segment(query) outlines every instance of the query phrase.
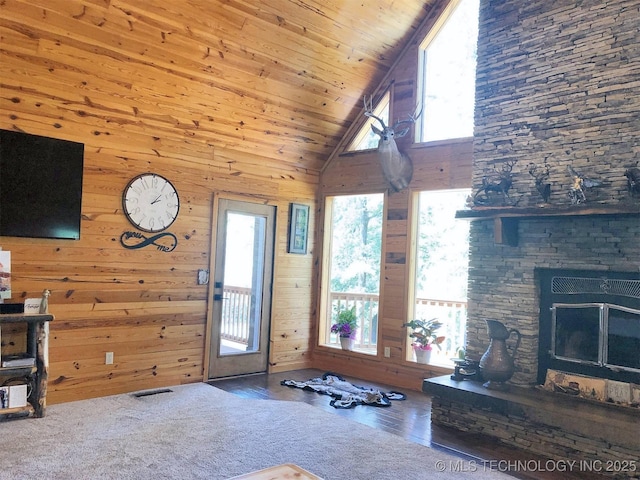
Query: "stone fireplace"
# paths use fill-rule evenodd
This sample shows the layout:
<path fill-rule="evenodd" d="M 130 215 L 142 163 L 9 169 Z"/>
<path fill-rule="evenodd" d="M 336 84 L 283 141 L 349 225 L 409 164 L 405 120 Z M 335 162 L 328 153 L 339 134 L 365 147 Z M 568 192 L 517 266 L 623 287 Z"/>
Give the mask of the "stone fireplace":
<path fill-rule="evenodd" d="M 557 273 L 561 270 L 582 272 L 594 278 L 612 278 L 623 277 L 631 283 L 640 281 L 637 264 L 640 258 L 640 218 L 636 216 L 590 216 L 520 219 L 518 231 L 519 241 L 516 247 L 495 244 L 491 221 L 473 221 L 471 242 L 468 337 L 467 351 L 470 356 L 479 358 L 487 349 L 489 340 L 484 319 L 497 319 L 510 328 L 517 328 L 523 337 L 516 359 L 516 370 L 511 383 L 523 386 L 543 384 L 546 372 L 539 368 L 539 354 L 542 354 L 543 368 L 563 369 L 557 358 L 550 362 L 546 358 L 551 347 L 551 337 L 540 331 L 541 320 L 550 329 L 552 317 L 551 306 L 541 302 L 551 300 L 547 291 L 542 296 L 542 289 L 551 288 L 547 275 Z M 600 322 L 600 308 L 620 306 L 638 311 L 638 301 L 634 297 L 594 293 L 590 300 L 588 295 L 559 294 L 552 303 L 597 303 L 591 309 L 584 307 L 594 321 Z M 638 372 L 629 371 L 609 378 L 616 380 L 638 383 Z M 568 369 L 573 372 L 598 377 L 595 369 L 582 364 L 583 369 Z M 571 322 L 564 317 L 570 310 L 566 307 L 556 309 L 561 325 Z M 597 344 L 590 357 L 594 363 L 602 362 L 601 353 Z M 557 350 L 555 357 L 566 356 Z M 635 370 L 636 360 L 628 366 Z M 540 276 L 544 277 L 545 285 L 540 284 Z M 575 362 L 569 361 L 563 365 L 572 366 Z M 635 265 L 635 271 L 628 268 Z M 637 315 L 632 310 L 629 315 Z"/>
<path fill-rule="evenodd" d="M 640 128 L 640 54 L 636 36 L 640 26 L 640 10 L 623 1 L 600 2 L 494 1 L 481 1 L 475 114 L 473 182 L 474 192 L 507 163 L 512 164 L 511 204 L 475 209 L 471 216 L 468 309 L 467 353 L 478 358 L 486 351 L 489 342 L 485 319 L 498 320 L 523 334 L 512 383 L 528 387 L 539 383 L 538 366 L 540 305 L 537 269 L 564 269 L 600 272 L 624 272 L 640 280 L 640 198 L 629 194 L 625 170 L 640 163 L 640 148 L 637 141 Z M 570 194 L 574 179 L 571 169 L 601 184 L 585 190 L 586 202 L 573 206 Z M 529 173 L 533 164 L 541 171 L 548 168 L 549 199 L 546 203 L 536 189 L 535 178 Z"/>
<path fill-rule="evenodd" d="M 434 394 L 433 422 L 465 430 L 492 435 L 510 444 L 554 458 L 636 459 L 640 444 L 637 433 L 640 408 L 611 404 L 543 390 L 550 373 L 556 377 L 575 375 L 628 384 L 631 388 L 639 382 L 638 360 L 630 351 L 638 345 L 636 322 L 640 305 L 625 294 L 594 293 L 594 298 L 577 300 L 565 291 L 555 299 L 555 316 L 542 301 L 546 294 L 540 279 L 550 272 L 577 271 L 589 278 L 640 282 L 640 198 L 629 191 L 625 171 L 640 165 L 640 52 L 636 36 L 640 28 L 640 6 L 623 1 L 550 2 L 543 0 L 527 2 L 481 0 L 474 142 L 473 186 L 475 191 L 506 165 L 511 165 L 512 185 L 505 204 L 474 206 L 461 217 L 471 221 L 468 303 L 467 355 L 479 359 L 490 344 L 485 319 L 497 320 L 522 334 L 509 393 L 490 393 L 468 381 L 453 384 L 444 377 L 424 390 Z M 595 180 L 596 186 L 584 189 L 585 200 L 576 205 L 572 193 L 577 178 Z M 548 171 L 549 199 L 542 198 L 531 171 Z M 613 337 L 622 334 L 626 338 L 622 353 L 613 353 Z M 579 323 L 585 332 L 572 336 L 563 331 Z M 551 333 L 552 325 L 563 332 Z"/>

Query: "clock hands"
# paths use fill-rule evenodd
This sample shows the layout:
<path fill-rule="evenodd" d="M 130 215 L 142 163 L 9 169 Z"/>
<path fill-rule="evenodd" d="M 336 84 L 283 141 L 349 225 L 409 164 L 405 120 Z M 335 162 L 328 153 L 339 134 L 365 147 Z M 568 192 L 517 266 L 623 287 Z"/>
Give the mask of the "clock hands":
<path fill-rule="evenodd" d="M 151 206 L 152 205 L 156 203 L 160 200 L 161 196 L 160 194 L 156 199 L 151 202 Z"/>

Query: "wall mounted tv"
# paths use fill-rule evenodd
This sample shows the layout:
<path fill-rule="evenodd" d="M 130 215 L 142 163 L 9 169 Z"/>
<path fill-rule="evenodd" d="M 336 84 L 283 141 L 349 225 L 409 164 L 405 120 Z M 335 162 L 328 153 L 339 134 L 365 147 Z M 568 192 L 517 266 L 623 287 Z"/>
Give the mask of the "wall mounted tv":
<path fill-rule="evenodd" d="M 23 133 L 14 131 L 0 130 L 0 236 L 9 236 L 39 238 L 80 239 L 80 234 L 84 144 Z"/>

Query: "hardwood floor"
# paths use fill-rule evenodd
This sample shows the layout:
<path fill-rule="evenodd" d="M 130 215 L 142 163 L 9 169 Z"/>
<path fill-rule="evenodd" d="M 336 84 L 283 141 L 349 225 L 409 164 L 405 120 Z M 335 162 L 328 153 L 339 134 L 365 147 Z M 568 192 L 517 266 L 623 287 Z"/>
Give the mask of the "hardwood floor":
<path fill-rule="evenodd" d="M 209 382 L 211 385 L 244 398 L 301 401 L 332 413 L 402 437 L 412 442 L 451 453 L 467 461 L 472 461 L 481 465 L 491 461 L 519 461 L 544 466 L 548 459 L 502 445 L 489 438 L 431 425 L 431 397 L 423 393 L 370 382 L 351 377 L 344 376 L 345 380 L 357 385 L 376 387 L 384 391 L 399 390 L 408 397 L 403 401 L 394 401 L 390 408 L 377 408 L 361 406 L 350 409 L 337 409 L 329 405 L 330 398 L 320 394 L 280 385 L 281 381 L 287 379 L 302 381 L 322 375 L 325 371 L 310 369 L 273 374 L 262 374 L 222 379 Z M 515 471 L 519 470 L 535 470 L 535 468 L 515 468 L 499 468 L 516 478 L 539 480 L 594 480 L 606 478 L 600 475 L 591 475 L 586 472 L 569 472 L 547 471 L 552 468 L 541 468 L 536 471 Z"/>

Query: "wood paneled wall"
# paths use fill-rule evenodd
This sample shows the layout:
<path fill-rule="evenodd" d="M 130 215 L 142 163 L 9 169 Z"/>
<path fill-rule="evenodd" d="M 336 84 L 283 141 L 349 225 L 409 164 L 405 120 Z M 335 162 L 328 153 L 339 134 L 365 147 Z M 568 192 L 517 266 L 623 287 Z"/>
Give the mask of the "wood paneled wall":
<path fill-rule="evenodd" d="M 202 380 L 209 288 L 197 285 L 197 269 L 210 268 L 212 201 L 214 194 L 276 205 L 278 209 L 269 371 L 317 367 L 415 388 L 428 372 L 404 360 L 402 323 L 406 300 L 406 252 L 409 191 L 390 195 L 386 231 L 382 318 L 380 322 L 380 348 L 391 347 L 392 358 L 368 357 L 315 347 L 316 275 L 320 252 L 313 245 L 315 219 L 323 215 L 316 202 L 324 153 L 336 140 L 338 113 L 343 120 L 356 99 L 342 106 L 332 88 L 308 97 L 306 88 L 320 92 L 321 79 L 310 80 L 300 65 L 284 66 L 299 92 L 289 99 L 289 85 L 274 69 L 259 70 L 253 53 L 217 38 L 233 27 L 243 31 L 238 12 L 225 9 L 213 35 L 195 10 L 177 11 L 174 3 L 152 2 L 154 12 L 144 11 L 149 2 L 94 0 L 7 0 L 0 3 L 0 127 L 85 143 L 85 158 L 81 240 L 69 241 L 1 237 L 0 247 L 12 251 L 14 301 L 39 295 L 45 287 L 51 289 L 50 309 L 57 319 L 51 323 L 49 404 Z M 178 247 L 168 254 L 151 248 L 125 250 L 118 241 L 123 232 L 132 229 L 122 213 L 121 194 L 129 179 L 143 172 L 156 172 L 169 178 L 177 188 L 182 204 L 178 220 L 168 229 L 178 237 Z M 415 169 L 411 189 L 462 187 L 470 185 L 471 142 L 410 147 Z M 333 157 L 321 180 L 320 195 L 376 191 L 387 189 L 371 152 Z M 392 87 L 394 113 L 413 111 L 417 45 L 415 40 L 374 94 Z M 312 205 L 309 254 L 286 254 L 289 202 Z M 212 68 L 206 43 L 219 45 L 226 70 Z M 278 16 L 251 19 L 275 31 L 285 25 Z M 362 67 L 349 66 L 339 76 L 344 83 L 347 70 L 362 85 Z M 254 83 L 245 84 L 239 73 L 243 67 L 255 73 Z M 298 144 L 267 151 L 275 138 Z M 280 106 L 266 103 L 276 91 L 284 99 Z M 184 28 L 187 16 L 198 25 L 198 32 Z M 106 351 L 114 352 L 114 365 L 104 365 Z M 328 95 L 334 97 L 330 116 L 326 113 Z M 277 110 L 282 112 L 274 123 L 267 116 Z M 312 112 L 316 120 L 300 121 Z M 425 1 L 416 11 L 432 5 Z M 292 44 L 287 34 L 280 41 Z"/>
<path fill-rule="evenodd" d="M 259 155 L 259 138 L 237 145 L 221 141 L 214 130 L 198 129 L 198 123 L 208 111 L 210 122 L 216 122 L 216 91 L 201 78 L 191 77 L 178 67 L 174 71 L 162 63 L 133 61 L 122 44 L 144 42 L 114 17 L 100 31 L 86 26 L 98 18 L 81 20 L 67 2 L 42 2 L 42 6 L 2 1 L 3 26 L 0 30 L 0 127 L 85 143 L 81 240 L 71 241 L 0 237 L 0 247 L 12 251 L 13 301 L 40 295 L 44 288 L 51 289 L 50 310 L 57 318 L 51 323 L 48 403 L 55 403 L 202 380 L 209 287 L 197 285 L 197 270 L 210 268 L 212 201 L 214 194 L 234 196 L 278 206 L 270 365 L 272 371 L 308 367 L 312 317 L 315 306 L 312 286 L 313 242 L 307 255 L 286 254 L 289 202 L 310 204 L 314 213 L 319 171 Z M 167 230 L 179 237 L 177 248 L 168 254 L 149 247 L 133 250 L 124 249 L 118 242 L 123 231 L 134 230 L 122 213 L 121 194 L 129 179 L 143 172 L 156 172 L 170 179 L 180 193 L 181 207 L 177 221 Z M 107 9 L 108 2 L 84 2 L 86 12 Z M 105 366 L 106 351 L 114 352 L 115 364 Z"/>
<path fill-rule="evenodd" d="M 444 373 L 443 369 L 421 365 L 406 361 L 406 332 L 401 325 L 407 321 L 410 241 L 409 235 L 411 200 L 414 193 L 419 191 L 471 187 L 473 145 L 471 138 L 448 142 L 413 144 L 411 136 L 406 136 L 401 147 L 406 149 L 414 164 L 414 175 L 408 189 L 387 195 L 387 215 L 383 227 L 383 264 L 381 274 L 378 355 L 374 356 L 319 346 L 313 348 L 313 367 L 420 391 L 423 378 Z M 332 158 L 321 176 L 319 218 L 323 219 L 322 200 L 329 195 L 381 192 L 388 189 L 374 151 L 339 153 Z M 390 118 L 400 118 L 414 111 L 416 104 L 416 81 L 419 44 L 442 10 L 433 12 L 377 91 L 378 95 L 390 88 L 392 100 Z M 385 346 L 390 348 L 391 357 L 386 359 L 383 355 Z M 354 124 L 350 133 L 355 135 L 360 125 Z M 342 146 L 347 145 L 350 140 L 348 136 L 343 139 Z M 318 255 L 322 255 L 322 244 L 317 247 Z"/>

